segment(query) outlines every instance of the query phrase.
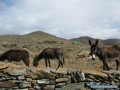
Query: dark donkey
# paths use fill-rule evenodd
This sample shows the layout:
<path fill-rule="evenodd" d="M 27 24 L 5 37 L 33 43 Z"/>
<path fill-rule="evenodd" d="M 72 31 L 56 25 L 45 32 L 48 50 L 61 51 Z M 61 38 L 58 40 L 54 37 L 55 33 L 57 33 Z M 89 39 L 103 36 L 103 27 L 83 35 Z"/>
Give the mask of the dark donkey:
<path fill-rule="evenodd" d="M 25 65 L 29 67 L 29 53 L 25 50 L 9 50 L 7 51 L 0 56 L 0 61 L 8 60 L 10 62 L 14 61 L 19 62 L 22 60 L 25 64 Z"/>
<path fill-rule="evenodd" d="M 91 55 L 93 60 L 95 59 L 95 56 L 99 56 L 98 57 L 103 63 L 103 70 L 109 70 L 108 63 L 107 65 L 107 60 L 115 60 L 116 62 L 116 66 L 117 64 L 116 69 L 117 70 L 118 70 L 120 61 L 120 47 L 118 45 L 114 45 L 109 47 L 99 47 L 98 44 L 98 38 L 95 43 L 91 43 L 90 39 L 89 42 L 89 43 L 91 47 L 90 50 L 91 50 L 90 55 Z"/>
<path fill-rule="evenodd" d="M 40 59 L 44 58 L 45 60 L 46 68 L 48 63 L 49 63 L 49 67 L 51 67 L 50 60 L 48 59 L 57 59 L 58 61 L 58 65 L 57 70 L 61 64 L 61 66 L 62 68 L 64 63 L 65 64 L 64 58 L 63 55 L 63 51 L 59 48 L 47 48 L 43 49 L 43 50 L 39 55 L 35 57 L 33 62 L 33 66 L 37 67 L 38 63 L 40 60 Z M 62 58 L 63 60 L 64 61 L 61 60 Z"/>

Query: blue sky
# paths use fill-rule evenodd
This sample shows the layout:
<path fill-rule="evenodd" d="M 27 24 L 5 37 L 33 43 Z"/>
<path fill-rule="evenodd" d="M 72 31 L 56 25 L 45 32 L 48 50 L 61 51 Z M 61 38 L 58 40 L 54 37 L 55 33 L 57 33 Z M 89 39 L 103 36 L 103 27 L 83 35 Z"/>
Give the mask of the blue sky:
<path fill-rule="evenodd" d="M 88 36 L 96 38 L 104 39 L 111 38 L 120 38 L 120 0 L 0 0 L 0 35 L 9 34 L 26 34 L 35 31 L 42 31 L 55 35 L 59 37 L 67 38 L 68 39 L 83 36 Z"/>

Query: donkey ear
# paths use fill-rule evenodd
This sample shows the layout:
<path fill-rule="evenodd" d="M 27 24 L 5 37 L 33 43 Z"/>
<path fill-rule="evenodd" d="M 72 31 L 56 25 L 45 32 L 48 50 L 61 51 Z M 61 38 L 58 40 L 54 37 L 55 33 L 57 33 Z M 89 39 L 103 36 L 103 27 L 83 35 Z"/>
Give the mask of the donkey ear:
<path fill-rule="evenodd" d="M 89 42 L 90 47 L 92 44 L 90 39 Z"/>
<path fill-rule="evenodd" d="M 98 38 L 95 43 L 96 47 L 98 44 Z"/>

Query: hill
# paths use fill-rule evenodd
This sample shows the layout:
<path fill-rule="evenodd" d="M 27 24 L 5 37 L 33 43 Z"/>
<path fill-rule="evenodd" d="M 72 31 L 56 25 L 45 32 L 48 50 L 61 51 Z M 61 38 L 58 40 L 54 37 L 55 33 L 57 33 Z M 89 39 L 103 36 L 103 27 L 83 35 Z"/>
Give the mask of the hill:
<path fill-rule="evenodd" d="M 26 48 L 32 51 L 37 51 L 43 48 L 50 47 L 60 47 L 65 44 L 69 44 L 70 42 L 71 41 L 58 37 L 57 37 L 53 35 L 40 31 L 35 31 L 37 32 L 28 33 L 30 34 L 20 35 L 1 35 L 0 38 L 0 47 L 1 51 L 3 50 L 7 50 L 11 48 Z"/>
<path fill-rule="evenodd" d="M 96 40 L 94 38 L 86 36 L 82 37 L 81 37 L 70 39 L 71 41 L 84 42 L 88 41 L 89 40 Z"/>
<path fill-rule="evenodd" d="M 100 43 L 102 44 L 109 45 L 110 44 L 111 45 L 116 44 L 120 44 L 120 39 L 114 39 L 110 38 L 112 39 L 108 39 L 102 40 L 104 39 L 99 39 Z M 85 37 L 81 37 L 70 39 L 71 41 L 75 41 L 83 43 L 84 41 L 84 43 L 88 43 L 88 40 L 95 41 L 97 39 L 95 38 L 90 37 L 86 36 L 83 36 Z"/>

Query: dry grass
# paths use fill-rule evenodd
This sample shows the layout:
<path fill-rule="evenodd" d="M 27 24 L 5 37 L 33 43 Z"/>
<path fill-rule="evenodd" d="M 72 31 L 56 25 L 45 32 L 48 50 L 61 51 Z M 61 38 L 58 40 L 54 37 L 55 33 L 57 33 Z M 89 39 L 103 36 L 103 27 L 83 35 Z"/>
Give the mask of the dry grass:
<path fill-rule="evenodd" d="M 69 69 L 73 69 L 77 70 L 86 69 L 102 70 L 102 62 L 99 61 L 101 60 L 91 61 L 87 61 L 87 57 L 83 58 L 76 59 L 78 50 L 89 50 L 90 47 L 89 46 L 87 42 L 86 43 L 84 42 L 85 43 L 79 42 L 81 43 L 70 41 L 65 39 L 59 38 L 55 36 L 51 35 L 41 32 L 33 32 L 35 33 L 31 33 L 27 35 L 12 35 L 0 36 L 0 49 L 1 49 L 0 53 L 4 52 L 10 49 L 17 49 L 15 48 L 19 49 L 28 48 L 26 49 L 32 53 L 29 53 L 33 55 L 30 55 L 30 64 L 31 68 L 33 66 L 32 64 L 34 55 L 39 54 L 42 50 L 43 49 L 47 47 L 57 47 L 62 48 L 64 52 L 65 59 L 66 65 L 65 63 L 65 68 Z M 39 63 L 38 67 L 36 68 L 45 68 L 45 62 L 43 58 Z M 58 63 L 57 60 L 51 60 L 52 69 L 53 68 L 57 68 Z M 115 66 L 115 62 L 110 62 L 109 65 L 113 69 L 115 69 L 116 65 Z M 25 64 L 21 61 L 21 62 L 17 64 Z"/>

